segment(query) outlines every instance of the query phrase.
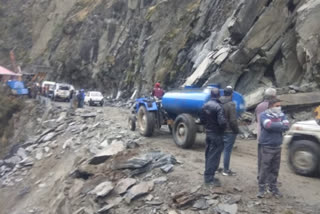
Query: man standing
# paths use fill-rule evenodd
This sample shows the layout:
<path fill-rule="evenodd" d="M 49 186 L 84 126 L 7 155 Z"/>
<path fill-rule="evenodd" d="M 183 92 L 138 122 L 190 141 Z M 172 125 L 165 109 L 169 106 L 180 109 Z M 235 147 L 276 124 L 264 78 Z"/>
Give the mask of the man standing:
<path fill-rule="evenodd" d="M 220 100 L 223 105 L 224 114 L 227 122 L 226 128 L 225 132 L 223 136 L 224 152 L 224 168 L 222 174 L 222 175 L 227 176 L 231 176 L 237 174 L 229 169 L 232 150 L 236 139 L 236 137 L 239 132 L 238 123 L 237 124 L 236 106 L 234 102 L 232 100 L 233 89 L 231 86 L 227 86 L 224 90 L 224 96 L 221 97 Z"/>
<path fill-rule="evenodd" d="M 277 197 L 281 197 L 282 195 L 279 191 L 277 187 L 277 180 L 279 172 L 281 157 L 281 146 L 283 138 L 282 133 L 289 129 L 289 123 L 284 114 L 282 113 L 281 108 L 280 100 L 276 99 L 271 99 L 273 100 L 269 100 L 268 109 L 264 112 L 260 114 L 261 134 L 259 140 L 260 150 L 259 163 L 260 161 L 259 181 L 259 191 L 256 197 L 263 198 L 267 187 L 268 187 L 273 195 Z"/>
<path fill-rule="evenodd" d="M 77 94 L 78 104 L 78 108 L 83 108 L 84 107 L 84 103 L 85 95 L 84 89 L 81 89 L 78 95 Z"/>
<path fill-rule="evenodd" d="M 211 100 L 204 104 L 200 117 L 201 121 L 205 126 L 206 134 L 206 142 L 205 161 L 205 165 L 204 180 L 205 184 L 210 185 L 217 186 L 215 187 L 221 186 L 220 181 L 214 177 L 220 161 L 222 150 L 223 152 L 223 135 L 226 125 L 226 120 L 224 114 L 223 109 L 219 100 L 220 94 L 218 87 L 211 90 Z"/>
<path fill-rule="evenodd" d="M 276 89 L 272 88 L 267 88 L 264 93 L 264 101 L 257 106 L 255 110 L 255 116 L 257 124 L 257 139 L 259 140 L 261 130 L 260 121 L 260 114 L 268 109 L 269 100 L 277 98 L 276 97 Z M 261 151 L 260 144 L 258 144 L 258 175 L 257 179 L 259 179 L 260 165 L 260 155 Z"/>

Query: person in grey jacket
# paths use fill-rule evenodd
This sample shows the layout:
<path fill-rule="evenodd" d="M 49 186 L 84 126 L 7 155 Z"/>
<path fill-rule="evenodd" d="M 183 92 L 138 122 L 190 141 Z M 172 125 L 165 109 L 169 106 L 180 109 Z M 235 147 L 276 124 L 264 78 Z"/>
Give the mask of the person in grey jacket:
<path fill-rule="evenodd" d="M 283 138 L 282 134 L 289 129 L 289 123 L 286 117 L 281 110 L 281 105 L 280 100 L 276 99 L 269 100 L 268 108 L 266 111 L 260 114 L 261 136 L 260 134 L 259 144 L 261 148 L 258 164 L 260 161 L 259 181 L 258 179 L 259 187 L 259 191 L 256 197 L 263 198 L 267 187 L 274 196 L 278 197 L 282 196 L 277 186 L 277 180 L 279 172 L 281 157 L 281 147 Z"/>
<path fill-rule="evenodd" d="M 236 173 L 230 170 L 230 163 L 231 155 L 234 143 L 235 143 L 236 137 L 239 132 L 239 131 L 236 112 L 236 106 L 234 102 L 232 100 L 233 89 L 231 86 L 227 86 L 224 90 L 224 96 L 221 97 L 220 100 L 223 106 L 225 116 L 227 124 L 226 129 L 223 136 L 224 152 L 223 170 L 222 175 L 227 176 L 231 176 L 236 174 Z"/>

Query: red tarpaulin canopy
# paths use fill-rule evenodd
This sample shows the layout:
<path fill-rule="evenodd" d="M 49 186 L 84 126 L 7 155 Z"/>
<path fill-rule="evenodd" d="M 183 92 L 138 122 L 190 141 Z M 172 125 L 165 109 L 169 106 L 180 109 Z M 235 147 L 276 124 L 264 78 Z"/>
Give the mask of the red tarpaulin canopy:
<path fill-rule="evenodd" d="M 0 75 L 13 76 L 21 76 L 21 74 L 18 74 L 11 71 L 1 66 L 0 67 Z"/>

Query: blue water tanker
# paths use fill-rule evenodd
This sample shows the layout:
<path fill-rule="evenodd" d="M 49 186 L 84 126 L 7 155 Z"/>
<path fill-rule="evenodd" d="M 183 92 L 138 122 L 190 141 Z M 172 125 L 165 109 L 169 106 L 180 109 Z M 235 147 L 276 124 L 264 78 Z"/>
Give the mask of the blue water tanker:
<path fill-rule="evenodd" d="M 155 129 L 159 129 L 162 125 L 167 125 L 173 136 L 174 141 L 179 147 L 186 148 L 190 148 L 194 143 L 197 132 L 204 130 L 200 120 L 198 120 L 203 106 L 210 98 L 210 94 L 212 87 L 219 87 L 216 85 L 205 88 L 201 88 L 187 87 L 183 89 L 168 92 L 163 96 L 161 100 L 149 97 L 137 99 L 132 112 L 134 114 L 129 117 L 129 127 L 131 130 L 135 130 L 137 124 L 140 134 L 147 137 L 152 136 Z M 245 110 L 245 103 L 242 95 L 234 91 L 232 100 L 236 105 L 237 115 L 240 116 Z M 223 96 L 223 90 L 220 89 L 221 96 Z"/>
<path fill-rule="evenodd" d="M 190 114 L 195 117 L 198 117 L 204 104 L 210 99 L 210 92 L 211 88 L 199 89 L 189 88 L 184 89 L 172 91 L 165 94 L 162 99 L 162 105 L 164 109 L 169 115 L 171 118 L 175 119 L 177 115 L 184 113 Z M 243 97 L 240 93 L 234 91 L 232 99 L 236 105 L 237 115 L 240 116 L 245 110 L 245 103 Z M 223 96 L 223 91 L 224 90 L 220 89 L 220 95 Z"/>

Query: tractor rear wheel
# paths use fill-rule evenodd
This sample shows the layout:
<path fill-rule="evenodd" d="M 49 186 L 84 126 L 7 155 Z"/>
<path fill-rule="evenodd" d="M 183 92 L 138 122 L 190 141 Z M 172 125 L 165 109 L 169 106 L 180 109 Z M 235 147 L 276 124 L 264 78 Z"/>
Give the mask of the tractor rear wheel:
<path fill-rule="evenodd" d="M 138 112 L 137 116 L 138 128 L 141 135 L 144 136 L 148 137 L 152 136 L 154 130 L 155 122 L 156 122 L 155 115 L 153 112 L 148 112 L 145 106 L 140 106 Z"/>
<path fill-rule="evenodd" d="M 195 122 L 192 116 L 188 114 L 180 114 L 175 120 L 173 127 L 173 132 L 172 132 L 174 140 L 177 145 L 178 146 L 184 148 L 191 148 L 194 143 L 196 137 L 196 133 L 197 131 Z"/>

